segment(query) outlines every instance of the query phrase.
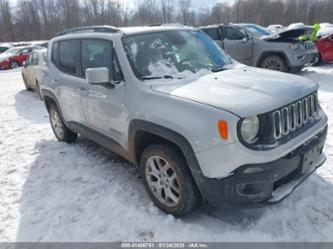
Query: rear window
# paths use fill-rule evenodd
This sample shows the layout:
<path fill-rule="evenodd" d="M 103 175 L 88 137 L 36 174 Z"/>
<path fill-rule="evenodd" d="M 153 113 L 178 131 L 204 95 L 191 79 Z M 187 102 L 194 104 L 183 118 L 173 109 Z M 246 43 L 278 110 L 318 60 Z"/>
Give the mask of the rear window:
<path fill-rule="evenodd" d="M 79 60 L 78 55 L 79 41 L 77 40 L 66 40 L 60 42 L 59 53 L 59 60 L 58 65 L 59 69 L 65 73 L 74 75 L 78 75 L 79 74 L 78 69 L 78 64 Z"/>

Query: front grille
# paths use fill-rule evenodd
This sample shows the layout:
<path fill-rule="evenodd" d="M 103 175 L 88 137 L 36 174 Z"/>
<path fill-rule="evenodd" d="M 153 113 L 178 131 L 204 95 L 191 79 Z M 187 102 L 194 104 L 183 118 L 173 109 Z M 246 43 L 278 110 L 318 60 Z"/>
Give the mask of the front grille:
<path fill-rule="evenodd" d="M 319 105 L 318 102 L 317 93 L 314 93 L 293 103 L 287 106 L 275 111 L 272 113 L 273 127 L 273 135 L 274 139 L 279 139 L 300 128 L 314 121 L 318 114 Z"/>
<path fill-rule="evenodd" d="M 304 43 L 304 48 L 307 50 L 311 50 L 315 49 L 315 44 L 311 42 L 308 42 Z"/>

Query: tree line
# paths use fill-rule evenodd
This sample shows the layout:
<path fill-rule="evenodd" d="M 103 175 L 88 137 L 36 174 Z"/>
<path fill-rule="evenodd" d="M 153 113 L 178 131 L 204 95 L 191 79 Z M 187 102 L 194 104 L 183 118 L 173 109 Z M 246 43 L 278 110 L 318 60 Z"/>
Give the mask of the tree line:
<path fill-rule="evenodd" d="M 217 3 L 211 7 L 196 9 L 191 0 L 137 0 L 133 6 L 126 5 L 126 1 L 116 0 L 18 0 L 15 6 L 7 0 L 0 0 L 0 41 L 42 40 L 51 38 L 56 32 L 73 27 L 93 25 L 129 26 L 166 23 L 180 23 L 193 26 L 199 26 L 219 23 L 242 22 L 250 22 L 266 26 L 270 24 L 279 24 L 286 25 L 296 22 L 302 22 L 308 24 L 312 24 L 316 22 L 333 22 L 333 0 L 236 0 L 231 4 L 226 1 Z"/>

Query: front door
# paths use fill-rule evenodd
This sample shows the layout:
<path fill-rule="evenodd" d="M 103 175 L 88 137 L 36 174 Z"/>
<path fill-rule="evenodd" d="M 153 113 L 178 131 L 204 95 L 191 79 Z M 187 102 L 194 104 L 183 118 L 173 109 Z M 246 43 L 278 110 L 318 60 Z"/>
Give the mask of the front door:
<path fill-rule="evenodd" d="M 246 64 L 250 64 L 251 58 L 252 60 L 253 48 L 253 43 L 252 39 L 249 39 L 244 33 L 237 29 L 233 27 L 223 26 L 222 29 L 224 49 L 231 57 L 240 62 Z"/>
<path fill-rule="evenodd" d="M 124 136 L 127 131 L 127 127 L 123 124 L 127 117 L 127 114 L 125 106 L 125 96 L 126 98 L 125 84 L 113 46 L 112 41 L 99 39 L 87 39 L 82 41 L 82 48 L 81 52 L 83 81 L 86 81 L 85 76 L 86 69 L 91 68 L 105 67 L 109 69 L 110 73 L 111 83 L 95 85 L 89 84 L 88 87 L 88 92 L 82 96 L 82 108 L 86 126 L 95 131 L 108 137 L 121 144 L 124 144 Z"/>

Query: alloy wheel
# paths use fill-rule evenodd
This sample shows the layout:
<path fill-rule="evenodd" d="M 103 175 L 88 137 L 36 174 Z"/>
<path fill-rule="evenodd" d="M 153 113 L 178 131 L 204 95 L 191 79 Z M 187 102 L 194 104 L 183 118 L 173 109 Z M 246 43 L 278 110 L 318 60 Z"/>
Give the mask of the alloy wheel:
<path fill-rule="evenodd" d="M 147 183 L 153 194 L 157 198 L 159 202 L 169 207 L 175 207 L 179 203 L 181 196 L 180 186 L 176 171 L 171 164 L 169 164 L 166 160 L 159 156 L 151 156 L 147 161 L 145 167 L 145 174 Z"/>
<path fill-rule="evenodd" d="M 61 118 L 58 112 L 54 109 L 53 108 L 50 112 L 50 118 L 51 124 L 55 134 L 58 138 L 62 138 L 64 136 L 64 132 L 63 125 Z"/>

